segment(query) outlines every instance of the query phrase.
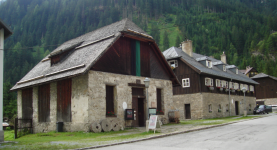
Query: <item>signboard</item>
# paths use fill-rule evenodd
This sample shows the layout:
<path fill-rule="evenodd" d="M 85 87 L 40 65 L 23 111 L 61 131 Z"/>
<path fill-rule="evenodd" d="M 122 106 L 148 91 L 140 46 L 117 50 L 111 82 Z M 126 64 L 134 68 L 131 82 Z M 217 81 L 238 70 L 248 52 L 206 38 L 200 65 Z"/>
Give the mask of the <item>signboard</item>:
<path fill-rule="evenodd" d="M 156 115 L 151 115 L 149 121 L 148 129 L 153 129 L 154 130 L 154 134 L 155 132 L 157 121 L 158 116 Z"/>
<path fill-rule="evenodd" d="M 134 120 L 134 109 L 125 109 L 125 120 Z"/>
<path fill-rule="evenodd" d="M 149 108 L 149 115 L 156 115 L 156 108 Z"/>

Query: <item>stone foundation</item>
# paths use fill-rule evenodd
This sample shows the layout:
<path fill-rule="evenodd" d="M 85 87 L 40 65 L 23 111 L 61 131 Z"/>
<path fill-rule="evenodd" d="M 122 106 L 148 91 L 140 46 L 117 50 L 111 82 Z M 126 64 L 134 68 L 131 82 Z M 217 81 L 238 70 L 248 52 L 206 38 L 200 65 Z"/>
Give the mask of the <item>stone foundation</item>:
<path fill-rule="evenodd" d="M 229 96 L 225 94 L 203 93 L 197 93 L 195 94 L 174 95 L 173 98 L 174 105 L 180 112 L 180 118 L 181 120 L 185 120 L 185 104 L 190 104 L 191 114 L 191 119 L 195 120 L 196 119 L 218 118 L 223 117 L 231 116 L 235 116 L 236 115 L 235 110 L 235 101 L 238 101 L 239 112 L 239 116 L 244 114 L 244 96 L 242 96 L 230 95 L 230 104 L 229 101 Z M 255 99 L 254 97 L 245 97 L 246 103 L 246 109 L 248 114 L 252 114 L 253 112 L 253 108 L 254 108 L 256 104 Z M 209 105 L 213 106 L 212 107 L 212 111 L 210 113 L 209 109 Z M 229 105 L 231 106 L 231 111 L 229 106 Z"/>
<path fill-rule="evenodd" d="M 264 104 L 267 105 L 277 105 L 277 98 L 272 98 L 268 99 L 258 99 L 255 101 L 264 101 Z"/>

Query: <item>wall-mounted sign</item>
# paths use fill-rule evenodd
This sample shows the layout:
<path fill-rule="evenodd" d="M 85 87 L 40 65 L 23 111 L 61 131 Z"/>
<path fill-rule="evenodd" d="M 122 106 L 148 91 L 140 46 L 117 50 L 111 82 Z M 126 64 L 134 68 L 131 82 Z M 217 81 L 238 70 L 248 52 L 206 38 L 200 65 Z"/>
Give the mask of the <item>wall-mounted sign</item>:
<path fill-rule="evenodd" d="M 125 109 L 125 120 L 134 120 L 134 109 Z"/>
<path fill-rule="evenodd" d="M 149 115 L 151 116 L 152 115 L 156 115 L 156 108 L 149 108 Z"/>
<path fill-rule="evenodd" d="M 124 110 L 127 109 L 127 103 L 125 102 L 123 102 L 123 108 Z"/>

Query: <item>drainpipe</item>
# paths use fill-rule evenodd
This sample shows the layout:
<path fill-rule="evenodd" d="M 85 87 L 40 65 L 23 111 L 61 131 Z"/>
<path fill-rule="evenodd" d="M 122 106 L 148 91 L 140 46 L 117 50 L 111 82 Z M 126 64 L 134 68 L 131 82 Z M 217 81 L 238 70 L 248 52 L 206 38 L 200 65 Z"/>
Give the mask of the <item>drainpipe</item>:
<path fill-rule="evenodd" d="M 231 116 L 231 109 L 230 96 L 230 83 L 228 84 L 229 86 L 229 99 L 228 97 L 229 101 L 229 116 Z M 231 80 L 230 82 L 232 82 L 232 77 Z"/>

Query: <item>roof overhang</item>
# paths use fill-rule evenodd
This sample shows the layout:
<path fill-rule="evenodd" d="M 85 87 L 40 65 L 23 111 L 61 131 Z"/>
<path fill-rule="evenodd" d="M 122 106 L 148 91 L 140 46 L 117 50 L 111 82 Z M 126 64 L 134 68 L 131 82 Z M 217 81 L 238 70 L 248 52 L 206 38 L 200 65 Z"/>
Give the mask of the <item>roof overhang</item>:
<path fill-rule="evenodd" d="M 2 29 L 3 27 L 4 31 L 4 39 L 6 39 L 7 38 L 13 34 L 11 28 L 10 30 L 9 26 L 7 26 L 0 18 L 0 29 Z"/>

